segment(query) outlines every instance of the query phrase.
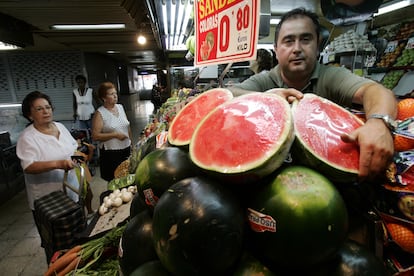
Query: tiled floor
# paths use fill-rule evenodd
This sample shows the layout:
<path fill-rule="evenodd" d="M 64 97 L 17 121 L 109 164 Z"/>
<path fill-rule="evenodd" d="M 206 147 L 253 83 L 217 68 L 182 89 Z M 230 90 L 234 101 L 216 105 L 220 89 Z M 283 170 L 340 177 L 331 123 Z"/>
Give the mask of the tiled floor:
<path fill-rule="evenodd" d="M 40 240 L 37 229 L 33 220 L 32 213 L 28 207 L 25 190 L 23 190 L 13 198 L 0 205 L 0 275 L 15 276 L 38 276 L 43 275 L 47 268 L 46 259 L 44 249 L 40 247 Z M 133 142 L 136 143 L 139 137 L 141 131 L 147 123 L 153 110 L 153 105 L 148 101 L 140 101 L 136 93 L 131 95 L 121 96 L 120 101 L 124 106 L 131 124 L 133 135 Z M 93 208 L 97 209 L 99 205 L 99 195 L 106 190 L 106 182 L 99 177 L 99 167 L 96 173 L 91 184 L 94 195 L 93 204 Z"/>

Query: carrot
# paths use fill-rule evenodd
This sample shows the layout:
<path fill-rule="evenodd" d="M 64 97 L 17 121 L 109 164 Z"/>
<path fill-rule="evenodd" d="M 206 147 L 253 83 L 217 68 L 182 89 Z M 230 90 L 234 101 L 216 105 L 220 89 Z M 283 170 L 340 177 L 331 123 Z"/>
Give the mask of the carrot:
<path fill-rule="evenodd" d="M 80 261 L 80 256 L 78 256 L 72 260 L 66 267 L 57 274 L 57 276 L 64 276 L 73 270 L 75 270 L 78 265 Z"/>
<path fill-rule="evenodd" d="M 50 265 L 47 271 L 44 275 L 45 276 L 52 276 L 59 272 L 69 265 L 72 261 L 78 257 L 78 252 L 73 252 L 69 254 L 66 253 L 59 258 L 53 263 Z"/>
<path fill-rule="evenodd" d="M 71 248 L 71 249 L 66 252 L 65 253 L 63 256 L 67 254 L 70 254 L 74 252 L 80 252 L 80 251 L 83 247 L 81 245 L 77 245 Z"/>

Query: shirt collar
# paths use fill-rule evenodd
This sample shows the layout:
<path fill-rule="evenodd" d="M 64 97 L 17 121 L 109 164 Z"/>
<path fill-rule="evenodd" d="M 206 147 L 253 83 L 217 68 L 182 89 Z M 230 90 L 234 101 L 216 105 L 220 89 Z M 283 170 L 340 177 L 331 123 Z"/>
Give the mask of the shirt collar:
<path fill-rule="evenodd" d="M 271 70 L 274 72 L 274 73 L 272 77 L 273 79 L 276 83 L 279 88 L 288 88 L 288 87 L 283 81 L 281 76 L 279 64 L 276 67 Z M 319 63 L 316 63 L 316 65 L 312 73 L 310 80 L 310 82 L 314 82 L 313 81 L 318 79 L 321 66 Z M 305 88 L 308 87 L 307 85 Z"/>

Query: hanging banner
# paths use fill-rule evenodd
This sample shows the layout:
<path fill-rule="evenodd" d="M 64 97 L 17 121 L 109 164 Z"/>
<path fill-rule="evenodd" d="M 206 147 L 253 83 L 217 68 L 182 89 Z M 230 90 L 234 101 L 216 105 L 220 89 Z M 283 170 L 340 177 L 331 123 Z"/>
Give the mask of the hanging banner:
<path fill-rule="evenodd" d="M 260 0 L 196 0 L 195 5 L 195 29 L 196 45 L 194 62 L 195 66 L 202 66 L 250 60 L 255 59 L 258 39 L 260 8 Z"/>

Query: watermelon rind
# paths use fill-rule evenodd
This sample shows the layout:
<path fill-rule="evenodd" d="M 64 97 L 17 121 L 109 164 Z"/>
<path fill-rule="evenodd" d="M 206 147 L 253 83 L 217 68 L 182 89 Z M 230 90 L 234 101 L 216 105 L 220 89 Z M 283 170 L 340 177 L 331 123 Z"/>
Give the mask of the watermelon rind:
<path fill-rule="evenodd" d="M 217 106 L 233 98 L 233 95 L 230 90 L 223 88 L 214 88 L 204 92 L 193 99 L 182 108 L 177 114 L 169 126 L 168 135 L 168 142 L 172 145 L 186 147 L 190 144 L 191 137 L 198 123 L 211 111 Z"/>
<path fill-rule="evenodd" d="M 301 133 L 297 125 L 298 117 L 297 113 L 301 112 L 300 106 L 301 101 L 312 100 L 316 100 L 320 101 L 321 105 L 325 105 L 327 109 L 335 110 L 335 116 L 343 116 L 338 120 L 345 123 L 347 119 L 359 126 L 363 126 L 364 122 L 343 107 L 327 99 L 323 98 L 311 93 L 305 94 L 303 99 L 293 102 L 292 107 L 292 111 L 295 133 L 295 139 L 291 149 L 293 160 L 297 163 L 314 169 L 318 171 L 334 182 L 339 183 L 354 183 L 358 178 L 359 153 L 356 160 L 350 160 L 346 165 L 340 164 L 334 160 L 329 160 L 320 153 L 319 153 L 309 145 L 310 142 L 303 138 Z M 321 140 L 324 145 L 329 146 L 317 133 L 311 138 Z M 342 152 L 335 155 L 336 158 L 341 158 L 341 156 L 351 157 L 346 152 Z M 347 146 L 354 147 L 354 150 L 360 151 L 357 144 L 352 145 L 348 144 Z M 312 130 L 311 124 L 306 124 L 307 130 Z M 348 133 L 354 130 L 349 128 L 345 130 Z M 321 120 L 325 120 L 327 119 L 321 116 Z M 327 147 L 326 150 L 330 150 Z"/>
<path fill-rule="evenodd" d="M 247 183 L 258 180 L 270 174 L 282 165 L 288 154 L 294 139 L 293 122 L 288 102 L 283 98 L 275 94 L 267 93 L 253 92 L 232 99 L 222 104 L 209 113 L 198 125 L 190 142 L 189 152 L 191 160 L 198 166 L 213 175 L 237 183 Z"/>

